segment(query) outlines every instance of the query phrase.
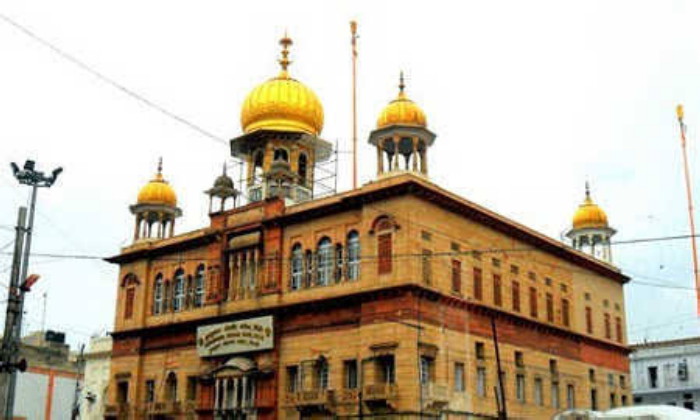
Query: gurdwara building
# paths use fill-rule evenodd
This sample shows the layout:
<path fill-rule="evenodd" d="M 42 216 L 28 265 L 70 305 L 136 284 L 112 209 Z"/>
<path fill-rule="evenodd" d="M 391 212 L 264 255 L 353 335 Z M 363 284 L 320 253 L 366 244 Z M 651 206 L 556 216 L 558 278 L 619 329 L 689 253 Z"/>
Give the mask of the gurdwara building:
<path fill-rule="evenodd" d="M 315 167 L 332 157 L 332 145 L 321 137 L 325 113 L 315 92 L 288 73 L 290 38 L 284 37 L 279 74 L 254 88 L 242 104 L 240 135 L 230 141 L 231 154 L 246 163 L 245 180 L 238 185 L 224 172 L 206 192 L 210 199 L 209 225 L 178 235 L 173 228 L 180 212 L 174 187 L 166 181 L 161 166 L 130 208 L 135 218 L 133 242 L 108 261 L 120 265 L 106 418 L 221 419 L 374 418 L 493 418 L 505 407 L 510 418 L 545 418 L 569 408 L 604 408 L 631 403 L 623 289 L 629 278 L 613 265 L 609 239 L 614 233 L 603 210 L 592 201 L 589 191 L 575 214 L 567 245 L 445 190 L 428 178 L 429 150 L 436 145 L 436 134 L 429 130 L 425 113 L 408 97 L 402 80 L 396 97 L 381 112 L 367 142 L 376 149 L 376 178 L 361 187 L 324 197 L 314 196 Z"/>

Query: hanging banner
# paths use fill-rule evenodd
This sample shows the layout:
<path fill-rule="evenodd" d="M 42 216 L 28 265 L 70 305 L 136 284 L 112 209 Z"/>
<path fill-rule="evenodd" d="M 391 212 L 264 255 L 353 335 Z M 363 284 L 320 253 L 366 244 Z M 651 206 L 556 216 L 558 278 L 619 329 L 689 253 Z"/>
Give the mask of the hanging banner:
<path fill-rule="evenodd" d="M 261 317 L 197 327 L 197 350 L 200 357 L 218 356 L 270 349 L 274 348 L 273 320 L 272 316 Z"/>

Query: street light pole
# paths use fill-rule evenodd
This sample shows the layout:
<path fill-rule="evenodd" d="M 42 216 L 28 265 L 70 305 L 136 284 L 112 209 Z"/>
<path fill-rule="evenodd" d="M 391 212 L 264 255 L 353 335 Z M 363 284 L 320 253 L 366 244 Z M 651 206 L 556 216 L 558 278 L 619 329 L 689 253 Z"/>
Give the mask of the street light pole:
<path fill-rule="evenodd" d="M 6 333 L 9 327 L 9 334 L 3 335 L 2 352 L 2 361 L 6 367 L 5 381 L 6 385 L 4 407 L 5 418 L 9 419 L 13 418 L 15 394 L 21 337 L 22 320 L 24 301 L 24 294 L 29 290 L 28 269 L 37 193 L 39 187 L 51 187 L 56 181 L 63 169 L 59 167 L 53 170 L 51 174 L 47 175 L 35 169 L 35 161 L 27 160 L 21 170 L 15 162 L 11 163 L 12 172 L 20 184 L 32 187 L 28 221 L 27 227 L 23 229 L 24 239 L 23 253 L 19 275 L 12 280 L 16 282 L 10 286 L 8 302 L 8 313 L 11 319 L 11 325 L 6 325 Z M 10 314 L 10 305 L 13 309 Z"/>

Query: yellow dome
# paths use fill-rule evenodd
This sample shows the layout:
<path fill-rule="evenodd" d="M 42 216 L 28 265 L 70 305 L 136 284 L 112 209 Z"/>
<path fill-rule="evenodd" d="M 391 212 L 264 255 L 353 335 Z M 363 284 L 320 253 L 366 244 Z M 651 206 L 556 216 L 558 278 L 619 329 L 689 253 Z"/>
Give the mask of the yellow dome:
<path fill-rule="evenodd" d="M 292 44 L 291 39 L 286 36 L 279 41 L 283 47 L 282 57 L 279 61 L 283 69 L 278 76 L 263 83 L 252 90 L 244 101 L 241 113 L 241 124 L 244 134 L 259 130 L 267 130 L 301 132 L 317 135 L 322 131 L 324 120 L 323 108 L 321 102 L 312 90 L 300 82 L 290 77 L 286 69 L 290 63 L 288 59 L 288 46 Z"/>
<path fill-rule="evenodd" d="M 593 228 L 608 228 L 608 221 L 606 213 L 591 199 L 589 190 L 587 184 L 586 189 L 586 196 L 584 202 L 579 207 L 574 215 L 572 224 L 574 229 Z"/>
<path fill-rule="evenodd" d="M 427 119 L 425 114 L 421 108 L 414 102 L 407 97 L 404 91 L 405 86 L 402 72 L 399 86 L 400 90 L 397 98 L 389 103 L 382 111 L 377 121 L 377 127 L 378 129 L 393 125 L 403 125 L 427 127 Z"/>
<path fill-rule="evenodd" d="M 159 163 L 158 171 L 154 178 L 141 189 L 138 194 L 137 201 L 138 204 L 152 204 L 165 205 L 175 207 L 177 203 L 177 198 L 174 190 L 162 176 L 162 164 Z"/>

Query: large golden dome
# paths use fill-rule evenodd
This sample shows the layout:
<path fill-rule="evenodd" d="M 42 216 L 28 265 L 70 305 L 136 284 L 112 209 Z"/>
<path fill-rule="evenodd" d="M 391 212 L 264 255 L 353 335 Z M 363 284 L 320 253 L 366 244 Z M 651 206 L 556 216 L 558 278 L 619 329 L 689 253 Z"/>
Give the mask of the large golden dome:
<path fill-rule="evenodd" d="M 572 224 L 574 229 L 595 228 L 608 228 L 608 219 L 606 214 L 598 205 L 594 203 L 590 196 L 588 185 L 586 185 L 586 196 L 583 203 L 578 208 L 574 215 Z"/>
<path fill-rule="evenodd" d="M 148 204 L 165 205 L 175 207 L 177 203 L 177 198 L 174 190 L 162 176 L 162 163 L 159 161 L 158 171 L 153 179 L 140 189 L 137 199 L 137 204 Z"/>
<path fill-rule="evenodd" d="M 414 102 L 407 97 L 404 91 L 405 86 L 403 76 L 401 72 L 399 88 L 399 93 L 396 99 L 390 102 L 381 112 L 377 121 L 377 128 L 379 129 L 393 125 L 403 125 L 427 127 L 427 119 L 425 114 L 421 108 Z"/>
<path fill-rule="evenodd" d="M 317 135 L 322 131 L 324 119 L 323 107 L 320 101 L 313 91 L 305 85 L 289 76 L 287 68 L 290 63 L 288 56 L 288 48 L 292 43 L 291 39 L 286 36 L 279 41 L 283 47 L 282 57 L 279 61 L 282 67 L 279 75 L 259 85 L 252 90 L 244 101 L 241 113 L 241 125 L 245 134 L 259 130 L 267 130 L 301 132 Z"/>

